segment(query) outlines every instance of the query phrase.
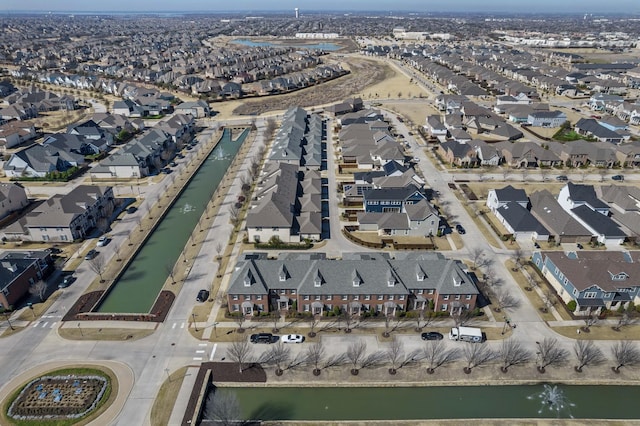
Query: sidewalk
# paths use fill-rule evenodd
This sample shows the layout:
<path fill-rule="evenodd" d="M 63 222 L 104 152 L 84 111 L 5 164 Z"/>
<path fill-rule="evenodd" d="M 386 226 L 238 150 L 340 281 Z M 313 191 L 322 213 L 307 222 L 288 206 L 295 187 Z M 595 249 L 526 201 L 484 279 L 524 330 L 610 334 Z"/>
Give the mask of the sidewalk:
<path fill-rule="evenodd" d="M 199 369 L 199 367 L 189 367 L 186 372 L 181 386 L 175 401 L 175 403 L 168 422 L 168 426 L 180 426 L 185 413 L 195 384 Z"/>

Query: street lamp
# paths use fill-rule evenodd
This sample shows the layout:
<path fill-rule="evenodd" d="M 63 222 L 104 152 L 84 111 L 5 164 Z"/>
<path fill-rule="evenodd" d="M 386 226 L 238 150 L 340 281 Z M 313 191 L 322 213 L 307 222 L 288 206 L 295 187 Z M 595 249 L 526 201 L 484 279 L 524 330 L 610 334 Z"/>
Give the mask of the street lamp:
<path fill-rule="evenodd" d="M 214 332 L 214 336 L 217 337 L 217 331 L 216 327 L 219 323 L 218 322 L 214 322 L 213 325 Z"/>
<path fill-rule="evenodd" d="M 171 378 L 169 374 L 169 370 L 170 372 L 169 368 L 165 368 L 164 370 L 167 375 L 169 383 L 170 381 L 171 383 Z"/>
<path fill-rule="evenodd" d="M 196 320 L 196 314 L 194 313 L 192 313 L 192 315 L 194 326 L 195 332 L 199 332 L 198 331 Z"/>
<path fill-rule="evenodd" d="M 34 305 L 30 302 L 28 303 L 27 304 L 28 308 L 30 309 L 33 315 L 33 318 L 36 319 L 35 312 L 33 306 Z"/>
<path fill-rule="evenodd" d="M 81 337 L 83 337 L 83 333 L 82 331 L 80 322 L 79 321 L 77 325 L 81 335 Z"/>

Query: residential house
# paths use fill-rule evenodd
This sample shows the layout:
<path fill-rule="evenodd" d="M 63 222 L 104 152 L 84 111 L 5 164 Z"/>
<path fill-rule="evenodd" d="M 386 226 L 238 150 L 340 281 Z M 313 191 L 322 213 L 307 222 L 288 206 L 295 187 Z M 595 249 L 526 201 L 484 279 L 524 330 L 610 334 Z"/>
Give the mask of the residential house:
<path fill-rule="evenodd" d="M 533 142 L 521 142 L 513 143 L 505 141 L 495 144 L 496 148 L 500 150 L 505 164 L 511 167 L 518 168 L 551 167 L 561 165 L 562 160 L 552 152 L 543 148 L 539 145 Z"/>
<path fill-rule="evenodd" d="M 405 211 L 405 205 L 410 204 L 414 204 L 422 200 L 426 200 L 426 197 L 414 184 L 407 187 L 393 188 L 376 188 L 369 190 L 363 192 L 363 204 L 365 212 L 401 212 Z"/>
<path fill-rule="evenodd" d="M 426 123 L 425 128 L 428 133 L 431 137 L 439 139 L 443 143 L 447 136 L 447 127 L 443 124 L 439 115 L 429 115 L 426 119 Z"/>
<path fill-rule="evenodd" d="M 6 176 L 11 178 L 28 177 L 46 177 L 50 174 L 56 172 L 64 172 L 73 167 L 82 167 L 85 163 L 84 155 L 74 152 L 70 152 L 66 149 L 60 149 L 54 144 L 43 145 L 35 144 L 11 155 L 8 161 L 4 162 L 3 169 Z"/>
<path fill-rule="evenodd" d="M 103 220 L 109 220 L 114 208 L 114 196 L 112 187 L 104 187 L 85 185 L 80 185 L 64 195 L 55 195 L 28 213 L 20 219 L 4 229 L 4 235 L 6 239 L 11 240 L 46 242 L 52 241 L 69 242 L 86 238 L 90 232 L 94 228 Z"/>
<path fill-rule="evenodd" d="M 602 142 L 609 142 L 615 144 L 619 144 L 624 140 L 624 136 L 598 123 L 597 119 L 589 119 L 581 118 L 575 125 L 575 131 L 581 135 L 592 137 Z"/>
<path fill-rule="evenodd" d="M 477 152 L 472 144 L 460 142 L 454 140 L 452 141 L 448 141 L 443 143 L 438 146 L 438 152 L 444 161 L 450 164 L 462 167 L 474 167 L 477 162 Z"/>
<path fill-rule="evenodd" d="M 508 232 L 517 240 L 521 240 L 548 241 L 550 233 L 531 213 L 528 209 L 517 202 L 511 201 L 497 208 L 494 213 L 499 222 L 503 224 Z"/>
<path fill-rule="evenodd" d="M 611 218 L 621 225 L 626 234 L 633 237 L 632 239 L 637 241 L 640 234 L 640 189 L 635 186 L 608 185 L 599 187 L 598 191 L 601 199 L 607 202 L 611 207 Z"/>
<path fill-rule="evenodd" d="M 27 121 L 10 121 L 0 126 L 0 152 L 6 153 L 6 150 L 13 148 L 25 142 L 35 139 L 37 135 L 33 124 Z"/>
<path fill-rule="evenodd" d="M 636 251 L 623 252 L 619 251 L 582 251 L 565 253 L 560 251 L 545 252 L 535 251 L 533 255 L 532 261 L 545 277 L 565 303 L 575 301 L 577 305 L 575 313 L 579 315 L 587 315 L 600 313 L 603 309 L 616 310 L 621 307 L 627 308 L 631 302 L 637 303 L 640 290 L 640 252 Z"/>
<path fill-rule="evenodd" d="M 18 183 L 0 183 L 0 220 L 12 213 L 20 210 L 26 207 L 29 203 L 26 192 L 23 186 Z"/>
<path fill-rule="evenodd" d="M 184 102 L 180 104 L 175 107 L 175 112 L 179 114 L 189 114 L 196 118 L 202 118 L 211 116 L 211 111 L 206 101 L 200 100 L 197 101 L 189 102 Z"/>
<path fill-rule="evenodd" d="M 468 143 L 472 146 L 476 153 L 476 157 L 478 161 L 481 166 L 498 166 L 502 159 L 500 152 L 493 145 L 489 144 L 482 140 L 475 139 Z"/>
<path fill-rule="evenodd" d="M 488 191 L 486 206 L 495 213 L 498 208 L 506 206 L 509 202 L 514 202 L 522 206 L 523 208 L 528 209 L 529 205 L 529 201 L 525 189 L 517 189 L 510 185 L 500 189 L 492 189 Z"/>
<path fill-rule="evenodd" d="M 390 315 L 410 310 L 437 311 L 454 313 L 475 308 L 478 291 L 473 281 L 459 262 L 447 259 L 437 253 L 398 253 L 395 259 L 390 259 L 387 254 L 373 253 L 345 253 L 341 259 L 328 259 L 319 254 L 283 254 L 277 259 L 268 259 L 265 254 L 248 253 L 237 263 L 230 282 L 227 298 L 229 312 L 240 312 L 245 315 L 255 315 L 260 312 L 281 311 L 291 310 L 319 315 L 336 309 L 354 316 L 360 316 L 364 311 Z"/>
<path fill-rule="evenodd" d="M 46 277 L 54 268 L 54 263 L 48 251 L 35 251 L 5 251 L 0 254 L 0 306 L 6 310 L 13 309 L 21 298 L 28 294 L 30 287 L 38 281 Z"/>
<path fill-rule="evenodd" d="M 358 215 L 358 223 L 360 231 L 373 231 L 382 236 L 407 235 L 424 237 L 429 236 L 435 236 L 439 228 L 440 219 L 437 211 L 425 198 L 413 204 L 403 204 L 401 211 L 385 211 L 381 212 L 377 211 L 363 212 Z"/>
<path fill-rule="evenodd" d="M 559 127 L 567 121 L 567 117 L 565 113 L 561 111 L 555 110 L 557 111 L 537 111 L 530 113 L 527 119 L 527 123 L 533 127 L 543 127 L 548 128 Z"/>
<path fill-rule="evenodd" d="M 590 243 L 593 234 L 583 226 L 566 211 L 562 207 L 551 193 L 547 190 L 541 190 L 531 194 L 529 198 L 531 207 L 530 212 L 550 233 L 550 238 L 554 240 L 557 244 L 566 243 Z"/>

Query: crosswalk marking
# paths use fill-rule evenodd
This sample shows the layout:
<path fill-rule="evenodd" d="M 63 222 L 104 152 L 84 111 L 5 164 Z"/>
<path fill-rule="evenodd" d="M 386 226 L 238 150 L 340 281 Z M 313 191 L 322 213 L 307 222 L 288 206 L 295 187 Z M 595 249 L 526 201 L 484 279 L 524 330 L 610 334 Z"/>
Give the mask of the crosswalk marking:
<path fill-rule="evenodd" d="M 195 352 L 199 354 L 204 353 L 205 353 L 205 350 L 196 350 Z"/>
<path fill-rule="evenodd" d="M 207 346 L 207 343 L 199 343 L 199 346 L 203 347 L 201 346 Z"/>
<path fill-rule="evenodd" d="M 194 357 L 193 360 L 198 361 L 202 361 L 203 358 L 201 357 Z"/>
<path fill-rule="evenodd" d="M 58 322 L 53 322 L 50 327 L 50 328 L 54 328 L 54 327 L 57 323 Z"/>
<path fill-rule="evenodd" d="M 184 329 L 185 324 L 183 322 L 180 327 L 182 329 Z"/>
<path fill-rule="evenodd" d="M 47 323 L 48 325 L 48 320 L 46 323 L 45 321 L 42 325 L 43 328 L 46 327 Z"/>
<path fill-rule="evenodd" d="M 38 326 L 40 323 L 40 321 L 35 321 L 37 322 L 34 322 L 33 326 L 34 328 Z"/>

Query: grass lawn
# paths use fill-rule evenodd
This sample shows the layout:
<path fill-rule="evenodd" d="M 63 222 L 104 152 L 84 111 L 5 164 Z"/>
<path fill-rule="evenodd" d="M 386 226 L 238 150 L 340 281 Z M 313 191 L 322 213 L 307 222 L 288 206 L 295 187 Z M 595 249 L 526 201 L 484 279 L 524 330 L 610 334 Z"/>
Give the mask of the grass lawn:
<path fill-rule="evenodd" d="M 640 326 L 636 325 L 623 327 L 620 331 L 614 331 L 610 325 L 604 325 L 600 326 L 596 325 L 590 327 L 590 333 L 581 332 L 579 335 L 576 331 L 578 327 L 572 326 L 553 327 L 553 331 L 554 331 L 562 335 L 573 339 L 590 340 L 640 340 Z"/>
<path fill-rule="evenodd" d="M 94 340 L 117 341 L 122 341 L 126 340 L 131 341 L 137 340 L 148 336 L 154 333 L 155 329 L 124 329 L 104 328 L 82 327 L 83 326 L 75 328 L 71 327 L 63 327 L 58 330 L 59 335 L 63 338 L 71 340 Z"/>
<path fill-rule="evenodd" d="M 515 263 L 508 259 L 505 263 L 506 268 L 508 269 L 514 279 L 527 297 L 530 303 L 536 310 L 539 316 L 545 321 L 554 321 L 555 317 L 549 312 L 543 312 L 539 309 L 545 306 L 542 300 L 535 290 L 527 291 L 525 289 L 529 284 L 526 278 L 519 270 L 513 271 L 515 267 Z M 538 277 L 534 273 L 533 277 Z"/>
<path fill-rule="evenodd" d="M 38 318 L 46 312 L 54 302 L 62 293 L 60 290 L 56 290 L 44 301 L 40 303 L 36 303 L 32 305 L 33 310 L 28 308 L 23 310 L 20 314 L 17 319 L 24 321 L 30 321 L 34 320 Z"/>
<path fill-rule="evenodd" d="M 156 426 L 164 426 L 168 425 L 169 420 L 185 376 L 188 367 L 182 367 L 171 374 L 168 378 L 161 386 L 155 399 L 152 408 L 150 417 L 151 425 Z"/>

